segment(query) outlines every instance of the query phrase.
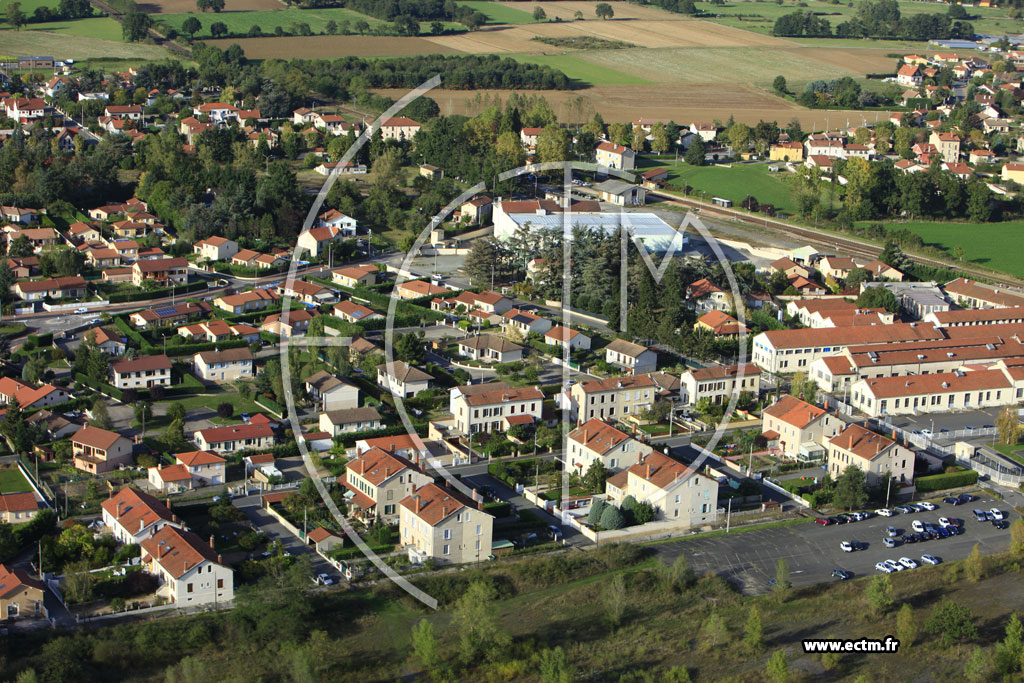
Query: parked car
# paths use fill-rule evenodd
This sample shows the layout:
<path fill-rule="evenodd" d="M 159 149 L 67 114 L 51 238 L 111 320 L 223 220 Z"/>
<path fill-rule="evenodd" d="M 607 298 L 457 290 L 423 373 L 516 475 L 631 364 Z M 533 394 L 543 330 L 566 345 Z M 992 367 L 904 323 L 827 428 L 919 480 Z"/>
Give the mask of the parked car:
<path fill-rule="evenodd" d="M 940 559 L 930 554 L 925 554 L 921 556 L 922 562 L 932 565 L 938 565 L 941 561 Z"/>
<path fill-rule="evenodd" d="M 875 567 L 876 571 L 879 571 L 888 574 L 892 573 L 894 571 L 887 562 L 884 561 L 876 563 Z"/>
<path fill-rule="evenodd" d="M 959 505 L 962 501 L 957 497 L 948 497 L 943 499 L 943 502 L 953 506 Z"/>
<path fill-rule="evenodd" d="M 975 516 L 977 521 L 984 522 L 982 521 L 987 521 L 987 516 L 984 511 L 977 509 L 971 510 Z"/>
<path fill-rule="evenodd" d="M 992 518 L 996 520 L 1004 520 L 1004 513 L 996 508 L 992 508 L 989 512 Z"/>
<path fill-rule="evenodd" d="M 829 518 L 825 518 L 821 517 L 823 518 L 817 518 L 815 519 L 815 523 L 820 525 L 827 526 L 833 523 Z"/>
<path fill-rule="evenodd" d="M 849 541 L 842 541 L 840 545 L 842 552 L 853 552 L 855 549 L 854 544 Z"/>
<path fill-rule="evenodd" d="M 900 539 L 904 544 L 911 543 L 916 543 L 918 540 L 915 534 L 905 534 Z"/>
<path fill-rule="evenodd" d="M 904 567 L 908 569 L 913 569 L 919 566 L 917 562 L 912 559 L 908 557 L 899 557 L 899 563 Z"/>
<path fill-rule="evenodd" d="M 976 500 L 975 496 L 966 493 L 964 494 L 960 494 L 958 497 L 961 503 L 968 503 L 972 502 Z"/>
<path fill-rule="evenodd" d="M 897 561 L 890 559 L 884 561 L 895 571 L 902 571 L 906 568 Z"/>
<path fill-rule="evenodd" d="M 994 520 L 992 523 L 995 528 L 1002 530 L 1009 528 L 1009 523 L 1005 520 Z"/>
<path fill-rule="evenodd" d="M 889 548 L 895 548 L 897 544 L 895 538 L 885 537 L 882 542 L 884 547 Z"/>
<path fill-rule="evenodd" d="M 937 506 L 933 503 L 926 501 L 918 504 L 922 509 L 929 511 L 933 511 L 937 509 Z"/>
<path fill-rule="evenodd" d="M 893 511 L 889 509 L 883 508 L 875 511 L 875 514 L 881 516 L 885 517 L 889 517 L 893 516 Z"/>
<path fill-rule="evenodd" d="M 887 534 L 890 538 L 894 538 L 898 536 L 898 534 L 896 528 L 892 526 L 888 526 L 886 532 L 887 530 Z"/>
<path fill-rule="evenodd" d="M 832 576 L 841 580 L 847 580 L 852 578 L 852 574 L 849 572 L 838 568 L 833 570 Z"/>
<path fill-rule="evenodd" d="M 940 517 L 938 521 L 939 525 L 944 528 L 953 525 L 947 517 Z"/>
<path fill-rule="evenodd" d="M 892 509 L 901 514 L 908 514 L 914 511 L 908 506 L 898 506 Z"/>
<path fill-rule="evenodd" d="M 925 531 L 924 523 L 920 520 L 914 520 L 911 526 L 914 531 L 920 533 Z"/>

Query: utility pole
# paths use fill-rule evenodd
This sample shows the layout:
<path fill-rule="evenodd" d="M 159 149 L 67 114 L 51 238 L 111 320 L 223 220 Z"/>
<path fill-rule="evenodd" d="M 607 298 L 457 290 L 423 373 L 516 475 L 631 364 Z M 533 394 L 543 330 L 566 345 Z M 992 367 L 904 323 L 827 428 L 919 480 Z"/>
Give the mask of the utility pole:
<path fill-rule="evenodd" d="M 729 533 L 730 528 L 731 524 L 731 506 L 732 498 L 730 497 L 728 501 L 727 518 L 727 524 L 726 533 Z"/>

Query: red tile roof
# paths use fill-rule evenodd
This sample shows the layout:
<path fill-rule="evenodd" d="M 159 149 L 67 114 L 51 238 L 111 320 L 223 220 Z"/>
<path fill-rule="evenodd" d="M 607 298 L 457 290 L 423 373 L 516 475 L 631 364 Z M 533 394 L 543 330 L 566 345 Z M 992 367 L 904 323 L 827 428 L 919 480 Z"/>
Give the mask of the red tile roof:
<path fill-rule="evenodd" d="M 33 494 L 29 492 L 24 493 L 18 493 L 0 494 L 0 511 L 13 513 L 18 512 L 33 511 L 38 509 L 38 504 Z"/>
<path fill-rule="evenodd" d="M 395 455 L 378 447 L 374 447 L 362 453 L 360 457 L 347 463 L 346 468 L 362 477 L 375 486 L 382 484 L 386 480 L 403 471 L 414 466 L 410 461 L 403 457 Z"/>
<path fill-rule="evenodd" d="M 569 438 L 590 450 L 602 455 L 632 437 L 601 420 L 595 418 L 586 422 L 569 433 Z"/>
<path fill-rule="evenodd" d="M 174 455 L 177 462 L 190 467 L 202 465 L 221 464 L 226 463 L 225 459 L 210 451 L 197 451 L 178 453 Z"/>
<path fill-rule="evenodd" d="M 473 503 L 465 499 L 460 495 L 431 482 L 417 489 L 398 504 L 414 513 L 417 517 L 430 526 L 435 526 L 452 515 L 466 507 L 474 507 Z"/>
<path fill-rule="evenodd" d="M 896 443 L 893 440 L 869 430 L 858 424 L 850 424 L 842 432 L 831 439 L 830 444 L 868 460 L 874 459 Z"/>
<path fill-rule="evenodd" d="M 125 438 L 118 433 L 90 426 L 84 426 L 72 436 L 72 442 L 81 444 L 103 450 L 110 448 L 118 439 Z"/>
<path fill-rule="evenodd" d="M 150 538 L 141 542 L 142 550 L 173 577 L 180 578 L 204 561 L 219 564 L 219 557 L 209 543 L 205 543 L 194 533 L 180 530 L 171 526 L 166 526 Z"/>
<path fill-rule="evenodd" d="M 784 395 L 777 402 L 763 411 L 767 415 L 774 417 L 799 429 L 805 428 L 826 413 L 827 411 L 790 395 Z"/>

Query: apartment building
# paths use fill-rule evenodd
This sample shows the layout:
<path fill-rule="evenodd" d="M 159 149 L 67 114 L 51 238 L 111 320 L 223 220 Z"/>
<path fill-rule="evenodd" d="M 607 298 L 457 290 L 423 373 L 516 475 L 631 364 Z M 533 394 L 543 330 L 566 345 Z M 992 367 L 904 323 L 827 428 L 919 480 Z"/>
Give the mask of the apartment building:
<path fill-rule="evenodd" d="M 399 530 L 402 545 L 408 549 L 410 561 L 423 564 L 428 558 L 439 564 L 461 564 L 486 560 L 491 553 L 493 518 L 478 508 L 478 504 L 434 483 L 429 483 L 420 487 L 400 502 L 399 517 Z"/>
<path fill-rule="evenodd" d="M 850 390 L 852 405 L 869 416 L 933 413 L 998 407 L 1024 402 L 1024 366 L 1008 367 L 1001 361 L 987 369 L 964 369 L 928 375 L 864 379 L 854 382 Z"/>
<path fill-rule="evenodd" d="M 157 591 L 158 595 L 181 607 L 223 603 L 233 601 L 233 571 L 213 548 L 213 538 L 206 544 L 196 534 L 171 526 L 167 526 L 141 543 L 143 566 L 147 572 L 159 578 L 161 584 Z"/>
<path fill-rule="evenodd" d="M 828 442 L 828 452 L 827 469 L 833 479 L 837 479 L 850 466 L 857 466 L 864 472 L 867 486 L 875 486 L 887 471 L 898 483 L 909 483 L 913 482 L 915 456 L 914 452 L 898 444 L 894 440 L 871 431 L 858 424 L 851 424 Z"/>
<path fill-rule="evenodd" d="M 654 449 L 650 446 L 637 440 L 628 434 L 599 419 L 590 419 L 569 433 L 568 442 L 567 462 L 574 472 L 584 476 L 594 462 L 600 462 L 608 471 L 617 472 L 636 464 L 642 456 Z"/>
<path fill-rule="evenodd" d="M 1024 323 L 1024 304 L 1011 307 L 947 310 L 930 313 L 924 317 L 923 322 L 933 324 L 937 327 L 953 327 L 979 325 L 995 325 Z"/>
<path fill-rule="evenodd" d="M 669 521 L 687 527 L 711 524 L 717 520 L 717 505 L 718 481 L 702 475 L 657 450 L 641 456 L 636 464 L 609 478 L 606 483 L 606 492 L 609 500 L 620 504 L 627 496 L 632 496 L 639 502 L 646 502 L 652 505 L 656 511 L 655 521 Z"/>
<path fill-rule="evenodd" d="M 802 460 L 818 460 L 825 456 L 825 444 L 841 430 L 845 424 L 841 419 L 821 408 L 786 394 L 762 412 L 762 434 L 770 444 L 776 444 L 784 456 Z"/>
<path fill-rule="evenodd" d="M 958 278 L 942 286 L 944 293 L 956 304 L 965 308 L 1008 308 L 1018 306 L 1024 306 L 1024 292 L 981 283 L 965 278 Z"/>
<path fill-rule="evenodd" d="M 117 389 L 147 389 L 154 386 L 171 386 L 171 360 L 164 354 L 150 356 L 144 356 L 130 360 L 122 360 L 112 363 L 110 367 L 112 377 L 111 384 Z"/>
<path fill-rule="evenodd" d="M 359 516 L 368 522 L 377 521 L 393 524 L 398 521 L 398 503 L 413 493 L 415 489 L 432 482 L 432 478 L 407 459 L 390 453 L 380 448 L 372 448 L 346 464 L 346 471 L 337 481 L 349 491 L 345 495 L 349 504 L 360 510 Z"/>
<path fill-rule="evenodd" d="M 510 425 L 508 418 L 516 416 L 529 415 L 535 422 L 541 419 L 544 396 L 538 386 L 514 388 L 505 383 L 492 383 L 454 387 L 450 391 L 450 411 L 454 416 L 456 430 L 462 434 L 471 434 L 479 432 L 506 432 Z"/>
<path fill-rule="evenodd" d="M 747 391 L 755 398 L 759 397 L 761 369 L 752 364 L 727 366 L 711 366 L 704 368 L 692 369 L 683 374 L 680 379 L 681 387 L 681 401 L 686 405 L 695 405 L 704 399 L 709 399 L 713 405 L 727 403 L 734 394 L 738 395 Z"/>
<path fill-rule="evenodd" d="M 653 378 L 648 374 L 609 378 L 575 383 L 569 391 L 570 411 L 572 422 L 585 422 L 595 418 L 612 422 L 616 421 L 621 417 L 639 414 L 650 407 L 659 396 L 660 391 Z"/>

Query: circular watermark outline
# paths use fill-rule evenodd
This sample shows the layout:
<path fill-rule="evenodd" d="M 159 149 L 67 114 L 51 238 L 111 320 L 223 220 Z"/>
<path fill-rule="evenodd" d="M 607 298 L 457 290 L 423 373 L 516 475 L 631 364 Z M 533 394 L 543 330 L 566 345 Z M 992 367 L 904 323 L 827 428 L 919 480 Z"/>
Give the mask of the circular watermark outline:
<path fill-rule="evenodd" d="M 292 347 L 349 346 L 351 339 L 341 337 L 301 338 L 281 338 L 280 349 L 282 381 L 289 422 L 306 469 L 325 505 L 335 520 L 362 553 L 390 580 L 430 608 L 436 609 L 439 602 L 393 569 L 362 540 L 331 498 L 323 481 L 317 475 L 316 468 L 302 434 L 291 383 L 291 363 L 288 351 Z M 717 241 L 696 214 L 689 211 L 680 226 L 681 232 L 693 227 L 711 249 L 722 266 L 736 304 L 737 318 L 740 324 L 737 380 L 724 414 L 708 444 L 698 450 L 699 455 L 690 465 L 684 477 L 688 478 L 697 474 L 708 457 L 718 459 L 711 453 L 723 437 L 739 398 L 738 390 L 746 371 L 746 340 L 745 311 L 739 287 L 729 262 Z M 635 174 L 593 163 L 564 161 L 530 164 L 503 172 L 496 180 L 503 181 L 524 175 L 557 170 L 563 171 L 562 195 L 567 203 L 562 212 L 564 263 L 570 263 L 573 227 L 571 205 L 572 189 L 572 172 L 576 170 L 611 175 L 635 183 Z M 440 84 L 440 76 L 435 76 L 401 98 L 372 123 L 346 152 L 324 182 L 303 224 L 301 233 L 311 229 L 331 188 L 341 172 L 384 121 L 401 111 L 412 101 Z M 482 181 L 466 190 L 439 211 L 421 232 L 407 253 L 396 276 L 396 288 L 408 279 L 412 262 L 432 230 L 439 225 L 460 205 L 487 188 Z M 674 250 L 665 257 L 660 268 L 655 268 L 643 243 L 634 232 L 622 224 L 621 216 L 626 214 L 625 207 L 619 207 L 624 262 L 619 265 L 624 277 L 629 266 L 625 240 L 629 235 L 659 285 L 667 263 L 674 255 Z M 393 370 L 394 319 L 399 298 L 393 290 L 389 303 L 384 332 L 384 351 L 389 373 Z M 446 484 L 468 498 L 473 498 L 474 491 L 445 469 L 437 459 L 429 456 L 420 459 L 442 477 Z M 573 312 L 571 305 L 571 268 L 563 268 L 562 325 L 571 328 Z M 396 412 L 411 439 L 420 439 L 406 410 L 404 397 L 395 395 Z M 565 401 L 562 407 L 562 440 L 564 453 L 571 425 L 571 402 Z M 295 280 L 302 250 L 296 243 L 285 282 Z M 567 387 L 571 375 L 568 345 L 563 345 L 562 372 L 562 387 Z M 281 323 L 288 325 L 292 297 L 287 287 L 282 300 Z M 562 501 L 569 497 L 569 468 L 563 460 L 562 477 Z M 569 523 L 567 511 L 562 510 L 560 522 Z M 626 297 L 625 282 L 620 293 Z"/>

